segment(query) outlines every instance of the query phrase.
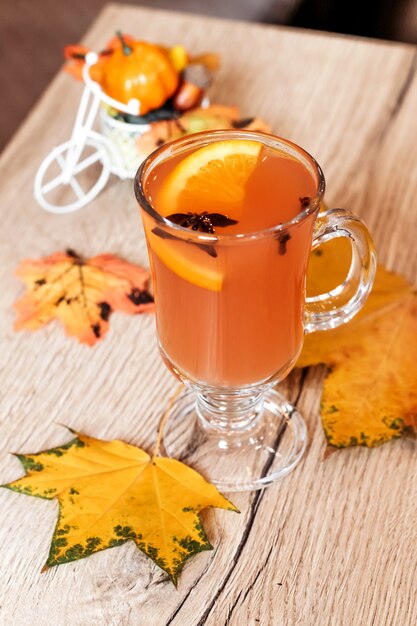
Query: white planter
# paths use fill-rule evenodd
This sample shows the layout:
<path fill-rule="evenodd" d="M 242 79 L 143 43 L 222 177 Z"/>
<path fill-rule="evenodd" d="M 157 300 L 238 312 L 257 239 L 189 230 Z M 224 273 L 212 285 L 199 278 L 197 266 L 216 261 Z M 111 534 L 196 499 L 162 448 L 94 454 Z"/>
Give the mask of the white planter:
<path fill-rule="evenodd" d="M 137 141 L 142 134 L 150 129 L 150 124 L 133 124 L 121 121 L 109 115 L 106 109 L 102 108 L 99 115 L 100 133 L 111 142 L 120 158 L 118 164 L 110 154 L 110 161 L 112 166 L 112 170 L 122 178 L 134 178 L 142 159 L 137 148 Z"/>

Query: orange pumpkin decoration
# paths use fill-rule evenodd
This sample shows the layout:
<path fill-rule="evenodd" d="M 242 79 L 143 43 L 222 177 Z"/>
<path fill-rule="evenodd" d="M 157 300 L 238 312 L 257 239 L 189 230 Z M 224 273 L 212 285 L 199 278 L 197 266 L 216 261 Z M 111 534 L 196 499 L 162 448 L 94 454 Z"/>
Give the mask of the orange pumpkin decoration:
<path fill-rule="evenodd" d="M 113 50 L 112 54 L 108 56 L 103 67 L 101 85 L 106 93 L 117 100 L 126 104 L 132 99 L 137 99 L 140 104 L 140 115 L 144 114 L 163 105 L 176 91 L 179 83 L 179 74 L 175 69 L 167 53 L 160 47 L 147 42 L 127 40 L 119 33 L 118 34 L 121 45 Z"/>

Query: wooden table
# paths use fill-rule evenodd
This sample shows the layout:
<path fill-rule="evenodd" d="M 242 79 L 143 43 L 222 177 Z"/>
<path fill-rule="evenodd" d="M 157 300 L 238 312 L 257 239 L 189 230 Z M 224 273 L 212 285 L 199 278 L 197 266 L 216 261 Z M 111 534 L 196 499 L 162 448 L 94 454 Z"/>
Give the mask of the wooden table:
<path fill-rule="evenodd" d="M 96 554 L 90 558 L 38 574 L 46 556 L 58 508 L 56 503 L 26 498 L 6 490 L 0 490 L 0 625 L 159 625 L 410 626 L 417 623 L 416 582 L 416 450 L 412 441 L 397 441 L 373 450 L 358 448 L 341 451 L 322 461 L 325 442 L 319 419 L 320 392 L 324 369 L 311 368 L 304 377 L 295 371 L 282 386 L 309 422 L 310 445 L 304 460 L 292 475 L 265 491 L 233 496 L 242 513 L 240 517 L 223 511 L 207 511 L 203 517 L 215 551 L 200 554 L 186 566 L 176 591 L 163 573 L 131 544 Z M 173 44 L 181 41 L 192 51 L 218 50 L 224 61 L 212 94 L 214 100 L 229 104 L 239 103 L 244 113 L 265 116 L 276 133 L 293 140 L 312 152 L 323 166 L 328 182 L 327 201 L 333 205 L 350 207 L 365 219 L 375 238 L 381 261 L 412 280 L 416 278 L 417 176 L 417 53 L 413 47 L 375 42 L 114 5 L 106 7 L 84 40 L 98 50 L 117 27 L 148 39 Z M 109 250 L 144 265 L 147 258 L 130 181 L 113 180 L 89 207 L 63 218 L 43 212 L 31 196 L 34 175 L 42 156 L 69 136 L 82 87 L 60 73 L 4 153 L 1 160 L 1 299 L 2 309 L 0 446 L 1 481 L 5 482 L 21 476 L 21 466 L 8 451 L 32 452 L 65 442 L 69 438 L 60 423 L 105 439 L 121 438 L 150 450 L 161 411 L 175 384 L 157 354 L 153 317 L 113 315 L 109 337 L 92 349 L 66 338 L 56 323 L 34 334 L 12 332 L 12 303 L 23 291 L 12 272 L 22 257 L 37 257 L 70 246 L 88 256 Z"/>

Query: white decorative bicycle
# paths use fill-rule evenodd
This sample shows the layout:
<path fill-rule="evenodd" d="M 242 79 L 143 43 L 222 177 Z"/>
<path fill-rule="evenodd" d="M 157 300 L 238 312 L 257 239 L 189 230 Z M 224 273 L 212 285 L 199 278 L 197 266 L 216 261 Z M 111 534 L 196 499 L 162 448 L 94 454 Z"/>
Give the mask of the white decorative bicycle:
<path fill-rule="evenodd" d="M 36 173 L 34 185 L 34 195 L 41 207 L 50 212 L 57 214 L 66 214 L 82 208 L 97 196 L 106 184 L 111 173 L 122 179 L 133 178 L 140 161 L 139 155 L 132 154 L 132 149 L 138 137 L 150 128 L 148 124 L 129 124 L 113 119 L 102 107 L 100 120 L 101 132 L 94 130 L 93 126 L 101 104 L 114 108 L 123 113 L 134 115 L 140 115 L 140 102 L 132 98 L 127 105 L 106 95 L 98 82 L 94 81 L 90 74 L 90 67 L 98 62 L 98 55 L 94 52 L 89 52 L 86 56 L 82 72 L 83 80 L 85 84 L 70 140 L 54 148 L 43 160 Z M 88 169 L 90 174 L 83 181 L 83 186 L 77 178 Z"/>

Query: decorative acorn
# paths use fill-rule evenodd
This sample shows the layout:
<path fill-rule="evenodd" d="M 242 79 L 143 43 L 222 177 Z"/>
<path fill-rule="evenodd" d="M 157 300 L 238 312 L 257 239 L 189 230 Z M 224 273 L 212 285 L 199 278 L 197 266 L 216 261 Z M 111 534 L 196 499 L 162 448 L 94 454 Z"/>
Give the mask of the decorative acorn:
<path fill-rule="evenodd" d="M 175 109 L 182 112 L 193 108 L 199 106 L 204 95 L 205 90 L 211 85 L 212 79 L 212 75 L 206 66 L 202 64 L 191 64 L 184 69 L 182 76 L 183 79 L 181 85 L 174 98 L 173 102 Z"/>

